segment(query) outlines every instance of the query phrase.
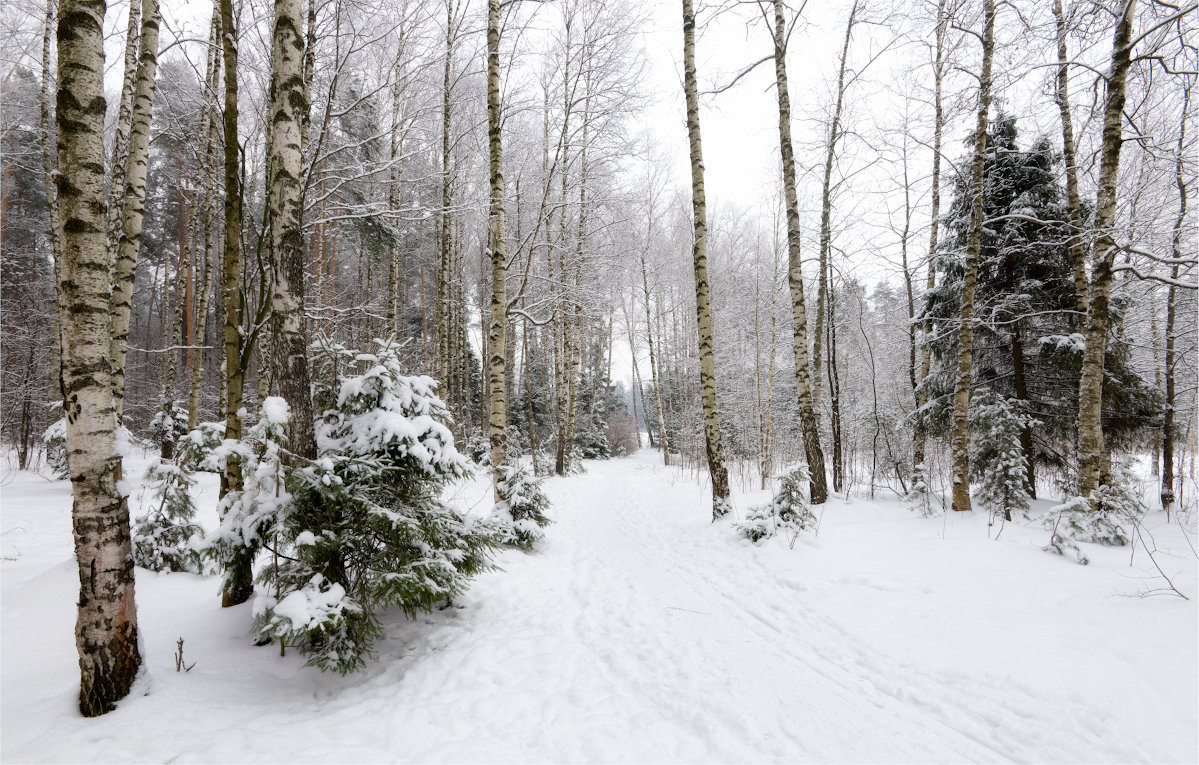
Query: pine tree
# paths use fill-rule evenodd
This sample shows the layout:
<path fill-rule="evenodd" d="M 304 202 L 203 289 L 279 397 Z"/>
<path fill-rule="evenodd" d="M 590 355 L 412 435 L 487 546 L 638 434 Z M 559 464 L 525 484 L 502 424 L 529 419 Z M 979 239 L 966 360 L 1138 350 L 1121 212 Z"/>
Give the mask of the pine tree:
<path fill-rule="evenodd" d="M 1012 511 L 1025 512 L 1029 509 L 1030 494 L 1027 481 L 1028 473 L 1027 459 L 1021 440 L 1023 434 L 1038 423 L 1026 414 L 1018 402 L 1011 402 L 998 396 L 994 391 L 986 389 L 974 395 L 971 410 L 972 449 L 971 460 L 972 476 L 979 486 L 976 498 L 992 515 L 1001 514 L 1006 521 L 1012 520 Z"/>

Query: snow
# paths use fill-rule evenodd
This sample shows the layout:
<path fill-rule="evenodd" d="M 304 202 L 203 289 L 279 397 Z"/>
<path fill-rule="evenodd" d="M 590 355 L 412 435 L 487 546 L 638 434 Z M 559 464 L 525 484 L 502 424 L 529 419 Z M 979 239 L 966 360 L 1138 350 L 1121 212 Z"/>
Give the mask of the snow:
<path fill-rule="evenodd" d="M 378 657 L 361 672 L 343 678 L 306 667 L 299 652 L 250 644 L 250 605 L 220 609 L 218 578 L 137 571 L 137 603 L 148 671 L 134 693 L 107 716 L 85 721 L 74 711 L 79 678 L 72 632 L 78 583 L 71 542 L 69 483 L 14 471 L 3 488 L 2 662 L 0 756 L 3 761 L 505 762 L 972 761 L 1195 762 L 1198 758 L 1196 563 L 1178 526 L 1155 514 L 1148 519 L 1165 568 L 1191 599 L 1139 596 L 1161 582 L 1143 552 L 1086 545 L 1089 567 L 1041 551 L 1048 533 L 1035 523 L 1008 523 L 997 541 L 984 512 L 921 519 L 896 501 L 832 500 L 823 510 L 818 538 L 805 531 L 791 551 L 780 537 L 754 547 L 731 527 L 768 492 L 734 492 L 735 517 L 712 525 L 707 487 L 646 450 L 624 459 L 586 463 L 587 473 L 544 481 L 553 523 L 533 554 L 507 550 L 454 606 L 409 622 L 397 613 L 386 618 Z M 490 479 L 481 475 L 455 485 L 448 498 L 480 515 L 490 510 Z M 204 526 L 215 526 L 216 476 L 203 473 L 195 488 Z M 182 637 L 190 673 L 174 672 L 176 641 Z M 141 476 L 148 460 L 127 458 L 127 476 Z"/>
<path fill-rule="evenodd" d="M 289 406 L 284 398 L 276 396 L 270 396 L 263 399 L 261 410 L 261 416 L 267 422 L 276 425 L 286 425 L 290 417 Z"/>

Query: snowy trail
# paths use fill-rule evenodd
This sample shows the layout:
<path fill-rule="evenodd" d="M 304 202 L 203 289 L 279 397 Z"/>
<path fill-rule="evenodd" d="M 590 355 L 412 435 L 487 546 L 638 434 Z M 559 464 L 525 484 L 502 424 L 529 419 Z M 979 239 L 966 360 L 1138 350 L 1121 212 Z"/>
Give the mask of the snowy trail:
<path fill-rule="evenodd" d="M 3 761 L 229 761 L 664 762 L 1195 761 L 1196 611 L 1176 602 L 1110 598 L 1122 574 L 1065 564 L 1017 537 L 1000 545 L 987 539 L 982 517 L 924 521 L 889 505 L 831 502 L 819 538 L 753 548 L 723 524 L 709 524 L 707 492 L 645 450 L 627 459 L 588 463 L 586 474 L 546 480 L 555 522 L 537 553 L 506 552 L 458 604 L 412 622 L 390 617 L 376 663 L 345 679 L 303 667 L 300 657 L 248 645 L 248 607 L 218 609 L 215 580 L 138 571 L 139 614 L 147 646 L 148 690 L 97 721 L 74 717 L 73 597 L 77 586 L 70 548 L 68 488 L 53 483 L 53 512 L 33 504 L 27 518 L 13 516 L 22 494 L 6 490 L 5 529 L 18 521 L 31 532 L 20 556 L 4 565 Z M 458 487 L 457 501 L 484 508 L 490 485 L 483 477 Z M 176 675 L 172 653 L 181 634 L 196 670 Z M 215 488 L 201 482 L 202 500 L 211 506 Z M 740 508 L 762 496 L 734 496 Z"/>

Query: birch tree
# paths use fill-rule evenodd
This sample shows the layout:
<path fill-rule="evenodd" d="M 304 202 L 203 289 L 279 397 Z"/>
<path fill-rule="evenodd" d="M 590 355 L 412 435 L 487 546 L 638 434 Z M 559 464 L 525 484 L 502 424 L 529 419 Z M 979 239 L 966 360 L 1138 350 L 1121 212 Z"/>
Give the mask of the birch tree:
<path fill-rule="evenodd" d="M 700 129 L 698 95 L 695 59 L 695 17 L 691 0 L 682 0 L 684 51 L 684 80 L 692 185 L 692 207 L 693 229 L 692 254 L 695 282 L 698 343 L 700 358 L 700 381 L 707 460 L 712 484 L 714 520 L 730 512 L 728 472 L 724 462 L 716 397 L 716 383 L 707 257 L 707 218 L 704 181 L 704 167 Z"/>
<path fill-rule="evenodd" d="M 134 278 L 141 244 L 146 192 L 150 127 L 156 80 L 159 27 L 158 0 L 142 0 L 139 54 L 131 115 L 127 163 L 123 178 L 121 228 L 113 271 L 110 306 L 111 326 L 109 353 L 115 410 L 119 423 L 123 412 L 126 359 Z"/>
<path fill-rule="evenodd" d="M 958 334 L 958 359 L 953 401 L 951 444 L 953 463 L 952 507 L 956 511 L 971 511 L 968 424 L 970 391 L 973 372 L 973 342 L 974 300 L 982 235 L 984 202 L 984 165 L 986 156 L 988 117 L 991 98 L 991 79 L 994 38 L 995 0 L 985 0 L 982 37 L 982 61 L 979 82 L 978 110 L 975 129 L 971 181 L 972 193 L 970 223 L 966 252 Z"/>
<path fill-rule="evenodd" d="M 305 251 L 302 230 L 302 185 L 301 122 L 308 108 L 308 95 L 304 86 L 303 58 L 305 49 L 301 0 L 275 0 L 272 46 L 272 82 L 271 104 L 272 144 L 267 148 L 271 171 L 270 207 L 271 227 L 271 367 L 276 390 L 288 403 L 291 413 L 288 429 L 288 450 L 302 459 L 315 459 L 316 449 L 307 350 L 307 332 L 304 313 L 305 287 Z"/>
<path fill-rule="evenodd" d="M 1118 8 L 1114 27 L 1110 70 L 1106 76 L 1107 93 L 1105 103 L 1097 196 L 1093 227 L 1096 234 L 1092 256 L 1092 264 L 1085 330 L 1085 347 L 1080 378 L 1078 440 L 1079 468 L 1079 495 L 1090 499 L 1106 478 L 1103 474 L 1105 445 L 1102 427 L 1102 389 L 1114 263 L 1118 250 L 1114 236 L 1117 211 L 1118 183 L 1127 77 L 1131 62 L 1133 25 L 1136 0 L 1125 0 Z"/>
<path fill-rule="evenodd" d="M 490 192 L 489 213 L 489 244 L 492 284 L 488 330 L 488 382 L 489 392 L 488 423 L 493 489 L 496 502 L 502 501 L 499 483 L 507 457 L 507 390 L 506 377 L 507 339 L 506 250 L 505 235 L 503 158 L 502 153 L 499 50 L 500 34 L 499 0 L 489 0 L 487 35 L 487 102 Z"/>
<path fill-rule="evenodd" d="M 134 593 L 134 576 L 127 501 L 117 485 L 121 463 L 117 445 L 111 378 L 108 366 L 110 262 L 105 238 L 105 182 L 103 169 L 104 69 L 103 28 L 104 0 L 64 0 L 59 13 L 56 116 L 59 173 L 56 177 L 63 250 L 61 281 L 63 300 L 63 373 L 68 456 L 73 492 L 72 521 L 80 584 L 76 636 L 81 674 L 79 708 L 84 717 L 105 714 L 128 693 L 141 663 Z"/>
<path fill-rule="evenodd" d="M 801 261 L 800 224 L 796 186 L 794 152 L 791 137 L 791 113 L 786 67 L 787 32 L 782 0 L 773 0 L 774 31 L 773 43 L 783 184 L 785 194 L 789 282 L 792 301 L 793 339 L 797 393 L 805 453 L 810 473 L 810 500 L 812 504 L 822 504 L 828 498 L 824 457 L 819 436 L 819 426 L 813 404 L 808 353 L 807 322 Z M 822 254 L 825 243 L 826 211 L 822 218 Z M 826 174 L 825 189 L 826 205 L 828 178 Z M 830 148 L 829 161 L 833 158 Z"/>

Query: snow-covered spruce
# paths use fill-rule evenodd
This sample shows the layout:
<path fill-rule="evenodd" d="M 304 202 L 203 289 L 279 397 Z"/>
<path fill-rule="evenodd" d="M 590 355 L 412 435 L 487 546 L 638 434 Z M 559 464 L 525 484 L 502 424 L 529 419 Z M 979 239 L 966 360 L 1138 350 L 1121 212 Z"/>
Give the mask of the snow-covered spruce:
<path fill-rule="evenodd" d="M 810 508 L 806 492 L 810 479 L 810 474 L 806 465 L 801 464 L 788 470 L 776 478 L 780 482 L 772 501 L 766 505 L 753 507 L 748 511 L 744 522 L 735 524 L 735 528 L 754 543 L 781 533 L 786 539 L 791 548 L 802 531 L 815 528 L 818 521 Z"/>
<path fill-rule="evenodd" d="M 155 415 L 150 424 L 150 437 L 152 442 L 160 446 L 163 458 L 169 460 L 173 458 L 175 450 L 178 444 L 187 434 L 188 413 L 185 407 L 176 402 L 164 403 L 162 407 Z"/>
<path fill-rule="evenodd" d="M 1090 500 L 1080 496 L 1072 497 L 1064 503 L 1053 507 L 1043 523 L 1051 530 L 1050 541 L 1044 550 L 1061 555 L 1072 554 L 1080 564 L 1085 565 L 1090 561 L 1078 543 L 1091 543 L 1109 546 L 1123 546 L 1129 544 L 1131 537 L 1130 529 L 1138 523 L 1146 510 L 1144 503 L 1132 488 L 1135 478 L 1128 463 L 1120 463 L 1112 472 L 1110 483 L 1101 485 Z"/>
<path fill-rule="evenodd" d="M 148 510 L 144 516 L 133 525 L 132 532 L 135 564 L 148 570 L 159 571 L 201 573 L 202 563 L 199 548 L 195 543 L 203 539 L 203 530 L 195 521 L 195 506 L 191 491 L 196 481 L 175 461 L 159 460 L 147 469 L 144 479 L 154 483 Z"/>
<path fill-rule="evenodd" d="M 318 348 L 316 369 L 362 370 L 318 383 L 318 400 L 325 408 L 317 427 L 319 457 L 315 462 L 288 467 L 288 460 L 260 459 L 246 485 L 256 498 L 235 502 L 226 518 L 232 536 L 265 547 L 254 606 L 254 631 L 306 651 L 310 665 L 345 673 L 362 667 L 381 631 L 378 613 L 395 605 L 411 617 L 465 591 L 471 577 L 490 567 L 490 555 L 499 542 L 493 526 L 465 517 L 438 499 L 445 481 L 468 475 L 468 463 L 455 449 L 447 410 L 436 394 L 434 380 L 402 375 L 396 345 L 380 340 L 375 354 L 359 354 L 327 343 Z M 289 416 L 282 398 L 265 399 L 259 428 L 281 428 Z"/>
<path fill-rule="evenodd" d="M 911 476 L 911 484 L 903 499 L 904 503 L 913 511 L 919 513 L 921 517 L 930 518 L 937 514 L 937 509 L 932 505 L 933 493 L 928 481 L 929 477 L 929 472 L 927 467 L 923 462 L 914 466 Z"/>
<path fill-rule="evenodd" d="M 528 466 L 522 463 L 504 465 L 501 469 L 498 487 L 502 500 L 494 506 L 491 519 L 501 531 L 503 543 L 529 550 L 544 537 L 543 528 L 552 522 L 544 515 L 550 504 L 542 488 L 542 481 L 534 477 Z"/>
<path fill-rule="evenodd" d="M 209 421 L 200 423 L 177 442 L 178 460 L 181 465 L 191 470 L 210 470 L 216 467 L 209 459 L 222 443 L 224 439 L 226 425 L 224 421 Z"/>
<path fill-rule="evenodd" d="M 1026 516 L 1030 500 L 1028 460 L 1020 438 L 1027 429 L 1040 423 L 1024 412 L 1019 402 L 1007 400 L 988 387 L 976 392 L 971 402 L 970 427 L 973 435 L 970 461 L 972 476 L 978 484 L 976 497 L 984 508 L 990 513 L 992 521 L 997 514 L 1010 521 L 1014 511 Z"/>

